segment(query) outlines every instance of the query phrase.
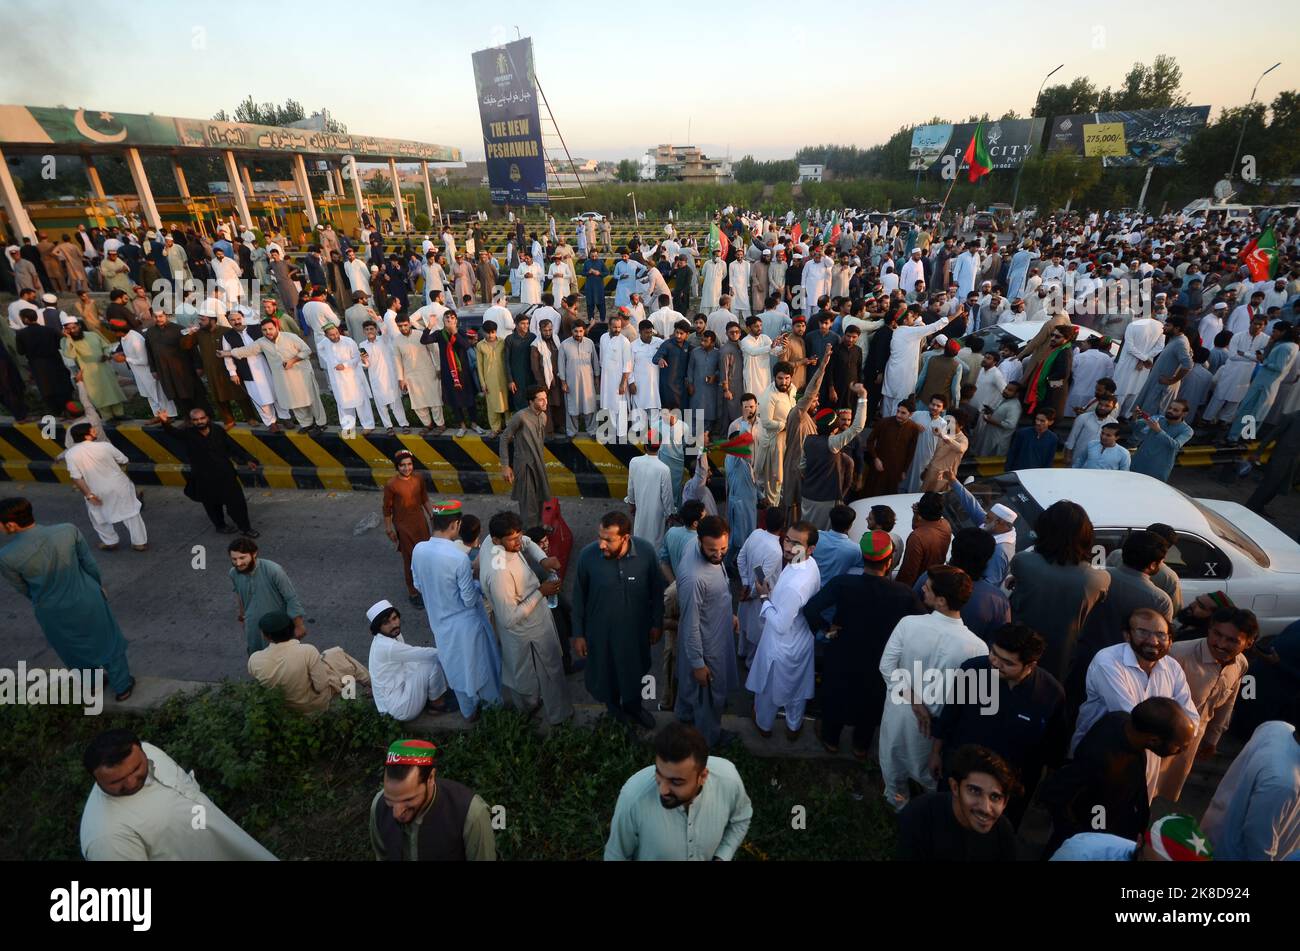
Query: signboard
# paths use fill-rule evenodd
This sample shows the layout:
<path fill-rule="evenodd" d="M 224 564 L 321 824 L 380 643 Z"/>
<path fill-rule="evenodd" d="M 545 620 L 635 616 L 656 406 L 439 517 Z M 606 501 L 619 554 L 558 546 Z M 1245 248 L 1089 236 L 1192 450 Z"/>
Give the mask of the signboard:
<path fill-rule="evenodd" d="M 1043 118 L 1030 119 L 998 120 L 985 123 L 985 140 L 995 169 L 1016 168 L 1038 149 L 1045 123 Z M 915 171 L 925 171 L 938 166 L 942 168 L 942 155 L 952 154 L 957 158 L 959 166 L 976 128 L 977 123 L 939 124 L 914 127 L 908 169 Z"/>
<path fill-rule="evenodd" d="M 1124 126 L 1122 122 L 1114 123 L 1098 123 L 1083 127 L 1083 144 L 1085 156 L 1107 158 L 1127 155 L 1127 151 Z"/>
<path fill-rule="evenodd" d="M 544 151 L 541 136 L 531 42 L 529 37 L 502 46 L 475 52 L 472 57 L 482 128 L 491 199 L 494 204 L 528 205 L 548 205 Z"/>
<path fill-rule="evenodd" d="M 459 149 L 405 140 L 211 120 L 74 109 L 0 105 L 0 143 L 20 145 L 56 145 L 80 152 L 109 151 L 102 146 L 149 149 L 216 149 L 310 155 L 340 158 L 345 155 L 401 160 L 460 161 Z"/>
<path fill-rule="evenodd" d="M 1080 155 L 1101 155 L 1105 167 L 1173 166 L 1182 163 L 1182 150 L 1208 120 L 1210 106 L 1193 106 L 1159 110 L 1145 110 L 1058 116 L 1053 119 L 1048 147 L 1049 151 L 1062 151 Z M 1115 126 L 1122 126 L 1122 136 L 1119 140 L 1100 141 Z M 1117 142 L 1123 142 L 1123 151 L 1112 151 Z"/>

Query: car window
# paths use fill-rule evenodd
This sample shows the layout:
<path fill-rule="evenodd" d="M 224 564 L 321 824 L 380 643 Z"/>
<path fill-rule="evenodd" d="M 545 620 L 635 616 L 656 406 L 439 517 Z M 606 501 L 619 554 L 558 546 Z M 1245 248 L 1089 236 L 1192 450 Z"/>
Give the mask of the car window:
<path fill-rule="evenodd" d="M 1185 533 L 1178 533 L 1176 542 L 1168 551 L 1164 562 L 1182 579 L 1214 579 L 1219 580 L 1231 577 L 1232 571 L 1232 562 L 1225 552 L 1214 545 L 1196 536 Z"/>
<path fill-rule="evenodd" d="M 1248 536 L 1222 515 L 1181 492 L 1179 493 L 1197 508 L 1210 524 L 1211 529 L 1217 537 L 1239 549 L 1263 568 L 1268 568 L 1271 563 L 1267 554 Z"/>
<path fill-rule="evenodd" d="M 1021 484 L 1017 475 L 1013 472 L 973 481 L 965 485 L 966 490 L 973 496 L 984 511 L 988 512 L 995 503 L 1003 503 L 1018 514 L 1015 525 L 1017 537 L 1016 544 L 1017 551 L 1034 546 L 1037 537 L 1033 527 L 1042 510 L 1025 487 Z M 978 527 L 952 491 L 945 494 L 945 514 L 955 531 L 974 525 Z"/>

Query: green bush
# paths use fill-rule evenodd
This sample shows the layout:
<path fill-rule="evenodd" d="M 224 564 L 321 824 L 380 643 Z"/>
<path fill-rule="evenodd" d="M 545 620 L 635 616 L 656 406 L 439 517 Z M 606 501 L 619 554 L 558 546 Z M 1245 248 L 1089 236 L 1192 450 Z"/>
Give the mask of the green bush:
<path fill-rule="evenodd" d="M 309 719 L 287 709 L 280 694 L 249 683 L 228 683 L 180 696 L 145 714 L 84 717 L 78 708 L 7 706 L 0 709 L 0 858 L 38 860 L 77 859 L 79 818 L 92 782 L 79 764 L 85 744 L 102 730 L 126 726 L 191 770 L 212 800 L 282 860 L 371 860 L 367 829 L 369 804 L 380 785 L 385 748 L 396 738 L 421 735 L 378 713 L 368 700 L 336 703 L 326 714 Z M 649 745 L 618 725 L 603 719 L 593 728 L 562 725 L 542 736 L 522 714 L 490 709 L 473 730 L 428 734 L 440 747 L 439 772 L 471 787 L 491 806 L 504 806 L 504 827 L 495 834 L 501 859 L 595 860 L 601 858 L 618 792 L 628 777 L 654 760 Z M 879 859 L 892 854 L 893 819 L 865 770 L 848 761 L 765 759 L 740 750 L 728 753 L 744 777 L 756 814 L 739 857 L 753 859 Z M 806 828 L 795 828 L 798 806 L 806 816 Z"/>

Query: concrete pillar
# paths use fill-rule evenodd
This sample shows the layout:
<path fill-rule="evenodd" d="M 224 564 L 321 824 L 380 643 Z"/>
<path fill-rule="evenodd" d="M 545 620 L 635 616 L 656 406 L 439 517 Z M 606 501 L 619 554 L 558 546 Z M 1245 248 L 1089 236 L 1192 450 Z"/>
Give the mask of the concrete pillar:
<path fill-rule="evenodd" d="M 251 228 L 252 222 L 238 166 L 233 152 L 227 150 L 222 153 L 228 182 L 242 224 L 246 227 Z"/>
<path fill-rule="evenodd" d="M 345 190 L 342 173 L 340 168 L 336 166 L 332 170 L 332 175 L 335 186 L 335 192 L 341 199 L 345 194 Z"/>
<path fill-rule="evenodd" d="M 162 228 L 162 223 L 144 167 L 138 149 L 128 148 L 125 152 L 125 158 L 138 196 L 141 204 L 142 216 L 150 227 L 157 229 Z"/>
<path fill-rule="evenodd" d="M 93 159 L 89 156 L 85 156 L 83 162 L 86 170 L 87 178 L 91 188 L 92 197 L 100 201 L 105 201 L 106 197 L 100 176 L 97 169 L 93 163 Z"/>
<path fill-rule="evenodd" d="M 301 155 L 293 155 L 293 169 L 298 188 L 304 203 L 304 210 L 310 227 L 314 232 L 318 223 L 318 217 L 311 190 L 304 159 Z"/>
<path fill-rule="evenodd" d="M 353 160 L 348 163 L 351 172 L 351 176 L 355 205 L 359 226 L 364 205 L 359 170 L 356 162 Z"/>
<path fill-rule="evenodd" d="M 410 230 L 401 196 L 397 167 L 395 159 L 389 158 L 389 167 L 399 224 L 401 231 L 405 232 Z"/>
<path fill-rule="evenodd" d="M 34 226 L 23 207 L 14 181 L 3 153 L 0 151 L 0 200 L 8 218 L 11 229 L 20 238 L 29 237 L 34 244 L 37 240 Z"/>
<path fill-rule="evenodd" d="M 178 194 L 184 199 L 189 200 L 191 196 L 185 175 L 181 167 L 177 161 L 173 158 L 172 165 L 174 174 L 178 190 Z"/>
<path fill-rule="evenodd" d="M 426 208 L 431 224 L 431 231 L 433 228 L 433 223 L 435 219 L 435 208 L 431 185 L 428 162 L 421 162 L 422 167 L 424 191 L 426 202 Z"/>

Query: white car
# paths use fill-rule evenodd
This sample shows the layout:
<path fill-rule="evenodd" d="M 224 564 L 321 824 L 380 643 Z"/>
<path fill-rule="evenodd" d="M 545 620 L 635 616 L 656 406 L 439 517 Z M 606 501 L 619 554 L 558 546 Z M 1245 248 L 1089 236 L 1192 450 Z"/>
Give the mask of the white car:
<path fill-rule="evenodd" d="M 590 220 L 601 221 L 605 219 L 605 215 L 595 212 L 585 212 L 569 219 L 573 222 L 577 222 Z"/>
<path fill-rule="evenodd" d="M 1169 524 L 1179 538 L 1165 559 L 1181 580 L 1185 601 L 1224 589 L 1236 605 L 1256 613 L 1263 635 L 1273 635 L 1300 618 L 1300 544 L 1258 515 L 1238 503 L 1208 499 L 1195 499 L 1150 476 L 1127 472 L 1066 469 L 1030 469 L 974 480 L 964 486 L 986 510 L 999 501 L 1017 512 L 1017 550 L 1031 548 L 1037 539 L 1033 527 L 1041 511 L 1063 498 L 1083 506 L 1094 526 L 1095 554 L 1101 558 L 1122 546 L 1129 533 L 1153 523 Z M 895 533 L 905 541 L 910 532 L 913 506 L 921 496 L 916 493 L 867 498 L 850 503 L 858 516 L 849 534 L 856 542 L 866 530 L 868 512 L 873 505 L 887 505 L 896 513 Z M 956 530 L 974 523 L 952 492 L 945 496 L 945 514 Z"/>
<path fill-rule="evenodd" d="M 1046 323 L 1045 319 L 1037 320 L 1015 321 L 983 327 L 961 339 L 966 340 L 972 337 L 982 337 L 985 341 L 985 352 L 996 352 L 1002 342 L 1009 340 L 1015 343 L 1021 349 L 1035 337 Z M 1102 336 L 1097 331 L 1074 323 L 1077 330 L 1077 339 L 1083 340 Z M 1113 340 L 1110 353 L 1113 358 L 1119 354 L 1120 343 Z"/>

